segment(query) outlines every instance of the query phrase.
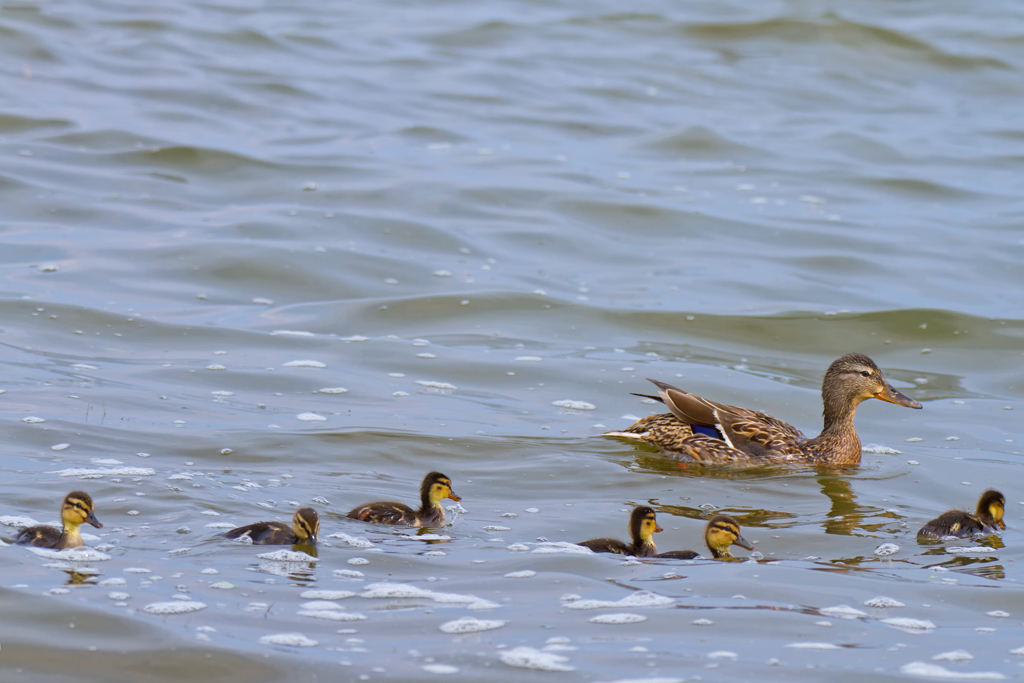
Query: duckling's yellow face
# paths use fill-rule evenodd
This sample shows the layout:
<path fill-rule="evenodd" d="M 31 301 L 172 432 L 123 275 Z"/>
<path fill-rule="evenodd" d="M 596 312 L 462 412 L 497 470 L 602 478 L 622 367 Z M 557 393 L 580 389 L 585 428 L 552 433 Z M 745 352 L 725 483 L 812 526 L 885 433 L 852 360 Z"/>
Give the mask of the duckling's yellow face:
<path fill-rule="evenodd" d="M 68 494 L 65 498 L 62 505 L 61 516 L 63 524 L 77 529 L 84 521 L 97 528 L 102 528 L 102 524 L 97 519 L 93 510 L 93 502 L 89 494 L 79 491 L 75 491 Z"/>
<path fill-rule="evenodd" d="M 315 542 L 318 540 L 319 527 L 319 514 L 312 508 L 307 507 L 298 509 L 293 517 L 293 530 L 296 536 L 300 539 Z"/>
<path fill-rule="evenodd" d="M 650 541 L 652 538 L 654 533 L 663 531 L 663 529 L 657 524 L 655 512 L 651 511 L 643 517 L 640 527 L 640 537 L 645 541 Z"/>
<path fill-rule="evenodd" d="M 451 480 L 445 477 L 437 479 L 431 484 L 429 497 L 432 504 L 435 505 L 439 504 L 441 500 L 448 498 L 458 502 L 462 499 L 453 492 Z"/>
<path fill-rule="evenodd" d="M 728 556 L 728 548 L 734 544 L 749 550 L 753 550 L 753 546 L 741 536 L 739 526 L 731 517 L 720 516 L 710 520 L 705 533 L 705 539 L 708 547 L 720 553 L 724 556 Z"/>
<path fill-rule="evenodd" d="M 1004 511 L 1004 504 L 1002 500 L 996 500 L 989 504 L 988 509 L 991 516 L 996 526 L 1005 530 L 1007 524 L 1003 521 Z"/>

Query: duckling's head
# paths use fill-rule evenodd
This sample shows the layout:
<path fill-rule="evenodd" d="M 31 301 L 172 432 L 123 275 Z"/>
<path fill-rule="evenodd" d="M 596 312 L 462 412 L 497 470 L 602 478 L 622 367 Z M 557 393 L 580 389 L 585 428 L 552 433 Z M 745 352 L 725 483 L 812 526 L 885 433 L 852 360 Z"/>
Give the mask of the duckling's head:
<path fill-rule="evenodd" d="M 61 512 L 61 518 L 64 525 L 76 528 L 86 522 L 97 528 L 102 528 L 102 525 L 95 516 L 93 502 L 90 495 L 82 491 L 73 491 L 66 496 L 63 502 Z"/>
<path fill-rule="evenodd" d="M 868 357 L 862 354 L 852 353 L 835 360 L 826 371 L 822 387 L 822 394 L 825 415 L 835 417 L 848 412 L 862 401 L 873 398 L 916 409 L 922 408 L 920 403 L 904 395 L 889 384 L 876 364 Z"/>
<path fill-rule="evenodd" d="M 457 502 L 462 498 L 455 494 L 452 488 L 452 484 L 450 478 L 443 474 L 435 471 L 427 474 L 423 481 L 421 488 L 421 499 L 430 506 L 435 506 L 439 505 L 441 500 L 449 498 Z"/>
<path fill-rule="evenodd" d="M 318 540 L 319 526 L 319 515 L 317 511 L 309 506 L 297 509 L 293 516 L 292 523 L 293 530 L 300 543 L 316 544 Z"/>
<path fill-rule="evenodd" d="M 741 536 L 739 524 L 731 517 L 724 515 L 717 515 L 708 522 L 705 529 L 705 543 L 712 552 L 713 557 L 731 557 L 729 547 L 734 544 L 749 550 L 753 550 L 753 545 Z"/>
<path fill-rule="evenodd" d="M 630 523 L 630 530 L 632 539 L 636 543 L 646 544 L 653 543 L 653 534 L 664 530 L 657 525 L 655 512 L 652 508 L 645 506 L 637 506 L 631 514 Z"/>
<path fill-rule="evenodd" d="M 1002 493 L 992 489 L 984 491 L 979 500 L 977 508 L 977 515 L 981 521 L 987 525 L 1005 529 L 1006 526 L 1003 520 L 1005 503 L 1005 499 Z"/>

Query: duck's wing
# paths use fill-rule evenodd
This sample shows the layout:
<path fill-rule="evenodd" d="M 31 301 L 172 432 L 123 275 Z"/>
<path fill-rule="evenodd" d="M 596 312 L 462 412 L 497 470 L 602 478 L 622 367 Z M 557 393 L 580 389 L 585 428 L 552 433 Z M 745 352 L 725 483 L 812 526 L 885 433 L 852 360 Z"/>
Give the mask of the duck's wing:
<path fill-rule="evenodd" d="M 224 537 L 233 539 L 245 536 L 251 538 L 254 544 L 277 545 L 289 545 L 295 543 L 296 537 L 291 527 L 284 523 L 275 521 L 264 521 L 255 523 L 230 530 L 224 533 Z"/>
<path fill-rule="evenodd" d="M 360 521 L 387 524 L 397 524 L 411 526 L 418 526 L 419 520 L 415 510 L 401 502 L 393 501 L 380 501 L 362 505 L 351 510 L 346 516 Z"/>
<path fill-rule="evenodd" d="M 778 457 L 802 452 L 800 446 L 805 439 L 802 433 L 791 425 L 761 412 L 720 403 L 684 391 L 667 383 L 648 379 L 659 388 L 659 396 L 672 413 L 685 423 L 716 430 L 728 446 L 752 457 Z"/>
<path fill-rule="evenodd" d="M 576 544 L 588 548 L 594 552 L 603 553 L 613 553 L 625 555 L 631 555 L 630 546 L 620 540 L 609 538 L 595 538 Z"/>
<path fill-rule="evenodd" d="M 685 440 L 694 435 L 692 427 L 681 420 L 671 413 L 664 413 L 649 416 L 639 420 L 623 430 L 616 430 L 605 432 L 603 436 L 610 436 L 626 438 L 645 442 L 667 451 L 680 452 L 684 446 Z"/>
<path fill-rule="evenodd" d="M 54 548 L 60 540 L 63 531 L 55 527 L 42 525 L 25 528 L 15 538 L 14 543 L 18 545 L 23 545 L 35 547 Z"/>

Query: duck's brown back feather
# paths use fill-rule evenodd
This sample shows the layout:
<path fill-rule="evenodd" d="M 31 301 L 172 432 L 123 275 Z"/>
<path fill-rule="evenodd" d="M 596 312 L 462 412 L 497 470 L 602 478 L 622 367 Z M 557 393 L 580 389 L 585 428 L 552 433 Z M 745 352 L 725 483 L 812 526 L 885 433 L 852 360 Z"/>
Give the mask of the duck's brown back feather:
<path fill-rule="evenodd" d="M 269 545 L 292 545 L 300 542 L 291 527 L 284 523 L 276 521 L 263 521 L 239 527 L 226 532 L 224 536 L 231 539 L 247 536 L 252 539 L 254 544 Z"/>
<path fill-rule="evenodd" d="M 14 543 L 18 545 L 47 548 L 56 548 L 60 541 L 63 531 L 55 527 L 43 525 L 24 528 L 16 537 Z"/>
<path fill-rule="evenodd" d="M 927 523 L 919 530 L 917 536 L 936 540 L 946 536 L 952 536 L 964 538 L 993 531 L 971 514 L 962 510 L 949 510 Z"/>
<path fill-rule="evenodd" d="M 355 519 L 366 522 L 412 526 L 425 526 L 429 524 L 421 524 L 421 519 L 416 510 L 403 503 L 395 501 L 379 501 L 362 505 L 351 510 L 346 516 Z"/>

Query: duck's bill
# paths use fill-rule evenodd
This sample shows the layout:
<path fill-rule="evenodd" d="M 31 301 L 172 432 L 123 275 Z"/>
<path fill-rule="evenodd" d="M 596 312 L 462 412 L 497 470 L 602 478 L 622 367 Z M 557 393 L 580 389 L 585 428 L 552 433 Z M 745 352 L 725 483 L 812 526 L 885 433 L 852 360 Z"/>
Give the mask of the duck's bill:
<path fill-rule="evenodd" d="M 450 491 L 447 497 L 452 500 L 459 502 L 461 501 L 461 497 L 457 495 L 452 491 Z"/>
<path fill-rule="evenodd" d="M 1006 527 L 1006 522 L 1001 519 L 996 521 L 996 526 L 1001 529 L 1005 529 Z"/>
<path fill-rule="evenodd" d="M 663 530 L 663 528 L 659 526 L 656 525 L 654 532 L 662 532 Z"/>
<path fill-rule="evenodd" d="M 97 528 L 102 528 L 103 526 L 99 521 L 95 515 L 91 510 L 85 521 Z"/>
<path fill-rule="evenodd" d="M 741 535 L 737 535 L 736 539 L 732 543 L 736 545 L 748 550 L 753 551 L 755 547 Z"/>
<path fill-rule="evenodd" d="M 917 401 L 906 396 L 886 383 L 884 390 L 874 397 L 884 401 L 889 402 L 906 407 L 917 409 L 921 409 L 922 405 Z"/>

